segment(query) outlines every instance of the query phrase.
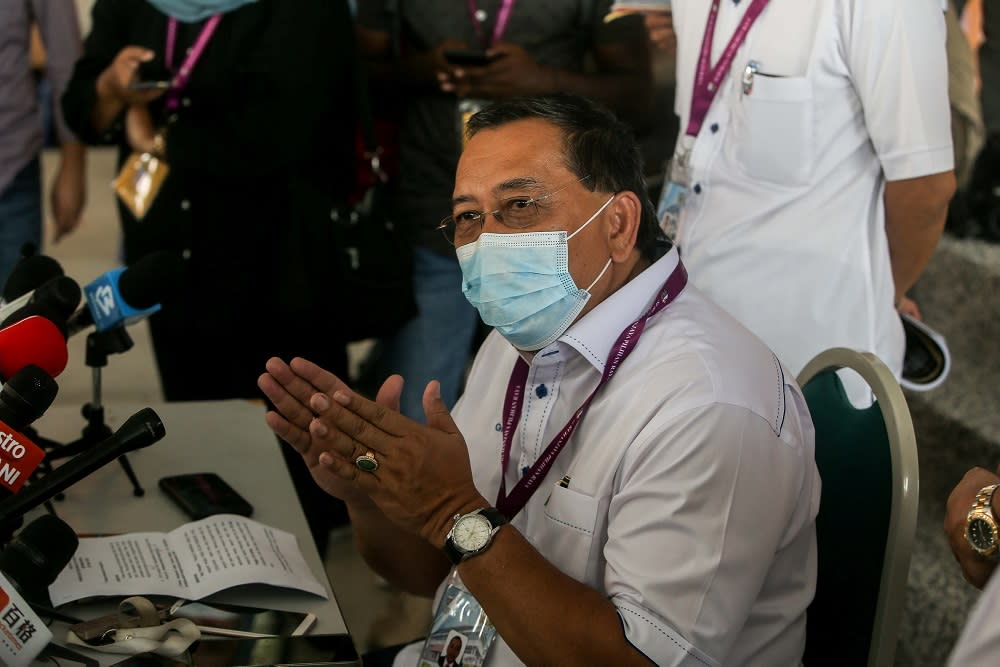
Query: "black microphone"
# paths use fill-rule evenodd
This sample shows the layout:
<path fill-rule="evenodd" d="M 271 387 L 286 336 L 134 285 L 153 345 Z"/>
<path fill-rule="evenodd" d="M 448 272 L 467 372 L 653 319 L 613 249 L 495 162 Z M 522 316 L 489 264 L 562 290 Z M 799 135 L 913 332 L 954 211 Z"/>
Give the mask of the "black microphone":
<path fill-rule="evenodd" d="M 0 525 L 6 525 L 47 501 L 73 484 L 126 453 L 151 445 L 164 437 L 165 429 L 159 416 L 150 408 L 144 408 L 128 418 L 114 434 L 102 442 L 75 457 L 46 475 L 40 480 L 23 489 L 17 494 L 0 502 Z"/>
<path fill-rule="evenodd" d="M 145 256 L 129 267 L 106 272 L 84 287 L 85 306 L 68 318 L 68 335 L 73 335 L 96 323 L 98 332 L 139 321 L 159 310 L 159 304 L 176 290 L 180 284 L 184 268 L 183 261 L 177 254 L 166 251 L 158 251 Z"/>
<path fill-rule="evenodd" d="M 40 304 L 52 309 L 53 313 L 60 319 L 64 320 L 74 313 L 79 305 L 82 298 L 82 292 L 78 284 L 73 279 L 66 276 L 59 276 L 49 280 L 37 288 L 0 306 L 0 319 L 7 319 L 21 308 L 30 304 Z"/>
<path fill-rule="evenodd" d="M 40 255 L 32 255 L 18 260 L 2 290 L 2 300 L 5 304 L 34 290 L 53 278 L 64 275 L 64 271 L 57 261 L 48 256 Z"/>
<path fill-rule="evenodd" d="M 0 423 L 17 431 L 21 431 L 43 415 L 53 402 L 58 392 L 58 383 L 47 373 L 36 365 L 27 365 L 14 374 L 0 389 Z"/>
<path fill-rule="evenodd" d="M 44 514 L 26 525 L 7 545 L 0 554 L 0 571 L 29 604 L 51 606 L 48 588 L 73 557 L 79 542 L 74 530 L 64 521 L 52 514 Z"/>

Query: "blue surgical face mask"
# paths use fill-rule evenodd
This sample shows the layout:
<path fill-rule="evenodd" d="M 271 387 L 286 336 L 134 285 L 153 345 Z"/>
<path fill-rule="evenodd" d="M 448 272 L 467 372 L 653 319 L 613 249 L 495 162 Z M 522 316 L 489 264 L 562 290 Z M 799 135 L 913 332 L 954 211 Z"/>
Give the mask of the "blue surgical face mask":
<path fill-rule="evenodd" d="M 576 285 L 568 269 L 568 241 L 593 221 L 613 201 L 614 194 L 572 236 L 563 231 L 504 234 L 484 233 L 474 242 L 459 247 L 456 251 L 463 275 L 463 292 L 487 325 L 494 327 L 514 346 L 525 351 L 534 351 L 544 348 L 562 335 L 578 316 L 591 296 L 589 292 L 611 266 L 610 258 L 594 281 L 584 290 Z"/>

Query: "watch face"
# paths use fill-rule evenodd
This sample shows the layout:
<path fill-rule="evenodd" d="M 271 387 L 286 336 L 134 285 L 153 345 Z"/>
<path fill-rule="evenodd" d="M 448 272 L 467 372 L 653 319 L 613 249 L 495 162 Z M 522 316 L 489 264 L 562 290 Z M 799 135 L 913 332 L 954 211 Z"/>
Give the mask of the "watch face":
<path fill-rule="evenodd" d="M 996 546 L 997 540 L 997 534 L 994 525 L 986 519 L 979 517 L 974 517 L 968 522 L 966 531 L 968 539 L 974 548 L 981 551 L 986 551 L 991 549 Z"/>
<path fill-rule="evenodd" d="M 453 543 L 464 552 L 473 552 L 483 548 L 489 543 L 492 530 L 492 525 L 488 519 L 478 514 L 462 516 L 456 523 L 453 529 L 452 536 Z"/>

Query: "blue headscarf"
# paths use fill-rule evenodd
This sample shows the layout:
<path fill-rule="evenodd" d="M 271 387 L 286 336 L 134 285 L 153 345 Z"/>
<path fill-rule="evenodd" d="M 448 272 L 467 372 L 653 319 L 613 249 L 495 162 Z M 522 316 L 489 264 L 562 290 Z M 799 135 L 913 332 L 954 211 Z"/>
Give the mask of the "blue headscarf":
<path fill-rule="evenodd" d="M 148 0 L 148 2 L 161 12 L 182 22 L 191 23 L 201 21 L 215 14 L 226 13 L 257 0 Z"/>

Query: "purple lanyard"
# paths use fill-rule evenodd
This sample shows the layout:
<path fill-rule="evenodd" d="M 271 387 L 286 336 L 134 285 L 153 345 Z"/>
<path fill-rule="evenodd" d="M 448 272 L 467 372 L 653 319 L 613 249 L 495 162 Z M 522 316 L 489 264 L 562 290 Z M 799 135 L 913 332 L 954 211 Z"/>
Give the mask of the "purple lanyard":
<path fill-rule="evenodd" d="M 192 70 L 202 55 L 221 19 L 221 14 L 215 14 L 207 21 L 173 79 L 171 87 L 167 92 L 166 107 L 171 112 L 179 108 L 180 94 L 189 81 Z M 172 71 L 177 34 L 178 20 L 171 17 L 168 22 L 165 58 L 167 68 Z"/>
<path fill-rule="evenodd" d="M 710 62 L 716 24 L 721 0 L 713 0 L 710 10 L 701 47 L 692 94 L 691 110 L 686 135 L 697 136 L 722 81 L 728 72 L 739 48 L 743 43 L 751 27 L 767 5 L 768 0 L 752 0 L 731 39 L 714 67 L 710 67 Z"/>
<path fill-rule="evenodd" d="M 522 509 L 541 484 L 557 457 L 576 429 L 597 393 L 613 376 L 621 364 L 635 348 L 648 320 L 669 305 L 683 289 L 687 282 L 687 273 L 680 260 L 662 287 L 656 300 L 644 314 L 621 333 L 612 349 L 614 353 L 606 363 L 602 376 L 597 386 L 552 441 L 535 463 L 507 495 L 505 474 L 508 467 L 514 432 L 519 422 L 523 406 L 523 397 L 529 372 L 529 364 L 519 357 L 511 374 L 503 407 L 504 423 L 502 431 L 501 475 L 496 505 L 497 509 L 510 521 Z"/>
<path fill-rule="evenodd" d="M 485 43 L 482 27 L 482 23 L 477 16 L 479 10 L 475 0 L 467 0 L 468 11 L 481 46 L 487 48 L 493 46 L 496 42 L 500 41 L 507 27 L 514 6 L 515 0 L 502 0 L 498 11 L 491 38 L 489 43 Z"/>

